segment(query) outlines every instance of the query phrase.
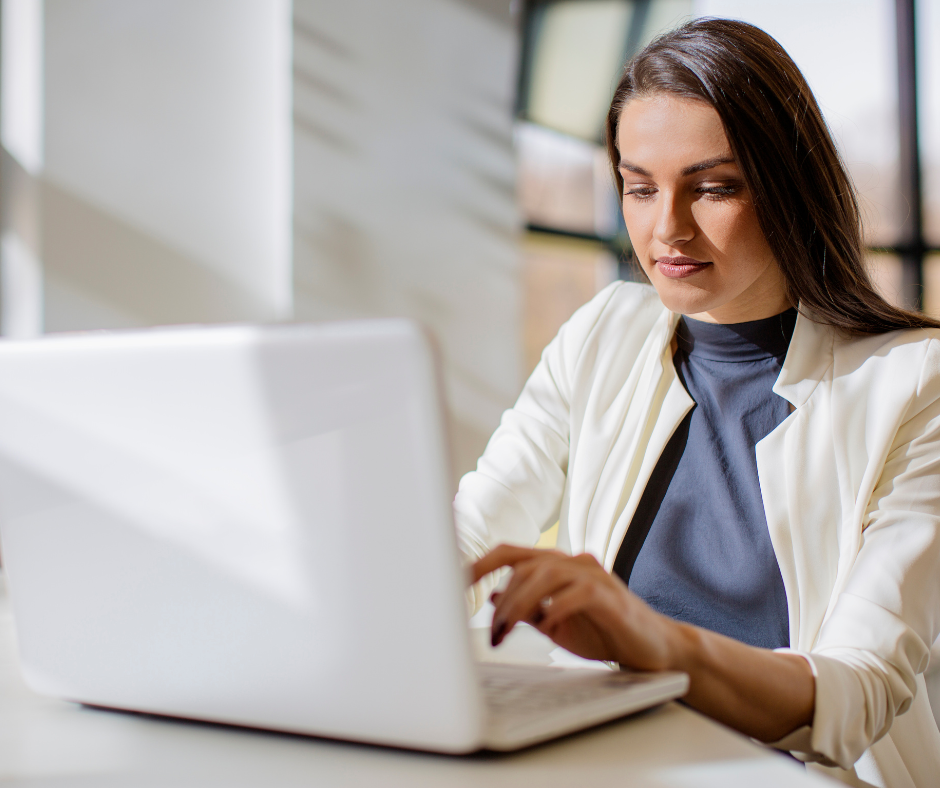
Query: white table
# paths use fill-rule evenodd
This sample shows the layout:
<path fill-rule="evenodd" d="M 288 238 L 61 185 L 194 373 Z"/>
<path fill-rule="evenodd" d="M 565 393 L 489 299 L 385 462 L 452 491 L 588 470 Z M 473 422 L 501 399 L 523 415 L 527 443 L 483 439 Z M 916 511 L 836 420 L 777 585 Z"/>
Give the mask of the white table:
<path fill-rule="evenodd" d="M 93 786 L 266 786 L 379 786 L 470 788 L 513 786 L 548 788 L 556 786 L 631 786 L 654 788 L 729 788 L 736 785 L 769 788 L 823 787 L 833 783 L 805 772 L 803 768 L 676 703 L 549 744 L 507 755 L 484 753 L 466 757 L 439 756 L 214 725 L 191 723 L 88 708 L 35 695 L 23 684 L 18 669 L 11 615 L 0 575 L 0 781 L 6 787 L 89 788 Z M 549 648 L 532 629 L 509 638 L 501 654 L 509 661 L 545 662 Z"/>

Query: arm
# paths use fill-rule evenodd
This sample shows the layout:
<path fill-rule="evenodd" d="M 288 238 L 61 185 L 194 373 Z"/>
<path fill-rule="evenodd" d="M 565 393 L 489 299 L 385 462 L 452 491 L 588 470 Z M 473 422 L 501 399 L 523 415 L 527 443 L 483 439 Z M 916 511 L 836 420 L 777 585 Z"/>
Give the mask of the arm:
<path fill-rule="evenodd" d="M 803 740 L 778 745 L 806 753 L 806 758 L 847 768 L 890 730 L 896 717 L 908 711 L 917 692 L 916 676 L 926 668 L 932 644 L 940 631 L 940 343 L 933 339 L 920 366 L 920 378 L 898 427 L 894 428 L 870 495 L 859 500 L 862 529 L 857 550 L 807 658 L 812 662 L 817 680 L 817 696 L 812 729 L 804 732 Z M 870 399 L 871 425 L 892 414 L 878 411 L 875 405 L 889 399 L 883 396 Z M 898 386 L 897 376 L 882 375 L 875 385 Z M 889 743 L 883 753 L 895 750 Z"/>
<path fill-rule="evenodd" d="M 570 447 L 572 381 L 586 341 L 620 284 L 610 286 L 574 314 L 544 351 L 540 362 L 528 380 L 515 406 L 505 412 L 476 469 L 462 478 L 454 506 L 460 549 L 468 561 L 476 560 L 498 543 L 533 546 L 542 531 L 555 523 L 558 519 L 567 476 Z M 474 606 L 477 610 L 498 578 L 492 576 L 473 588 Z"/>
<path fill-rule="evenodd" d="M 771 742 L 812 721 L 815 695 L 814 677 L 808 662 L 801 656 L 748 646 L 718 634 L 672 620 L 652 610 L 626 587 L 620 578 L 609 575 L 591 555 L 570 555 L 501 545 L 474 565 L 474 581 L 503 566 L 513 568 L 513 577 L 505 591 L 494 596 L 493 643 L 498 644 L 519 620 L 528 622 L 568 650 L 588 658 L 609 660 L 640 670 L 682 670 L 690 675 L 690 689 L 685 701 L 701 712 L 750 736 Z"/>

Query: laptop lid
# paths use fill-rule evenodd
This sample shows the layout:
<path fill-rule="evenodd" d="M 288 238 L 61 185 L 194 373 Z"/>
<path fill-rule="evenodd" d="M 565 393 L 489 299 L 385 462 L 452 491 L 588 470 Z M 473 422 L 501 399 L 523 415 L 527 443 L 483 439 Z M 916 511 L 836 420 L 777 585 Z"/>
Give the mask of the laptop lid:
<path fill-rule="evenodd" d="M 469 752 L 481 742 L 482 711 L 469 649 L 463 583 L 454 535 L 442 409 L 432 351 L 423 331 L 408 321 L 391 320 L 319 325 L 192 328 L 68 335 L 0 344 L 0 538 L 24 672 L 31 687 L 42 693 L 98 705 L 422 748 Z"/>

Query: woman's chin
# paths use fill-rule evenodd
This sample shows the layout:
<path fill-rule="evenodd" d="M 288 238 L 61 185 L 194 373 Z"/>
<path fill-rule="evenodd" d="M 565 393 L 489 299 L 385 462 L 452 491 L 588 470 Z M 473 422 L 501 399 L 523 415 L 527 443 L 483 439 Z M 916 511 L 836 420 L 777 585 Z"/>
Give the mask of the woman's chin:
<path fill-rule="evenodd" d="M 654 282 L 654 286 L 664 306 L 671 311 L 683 315 L 694 315 L 707 312 L 719 306 L 713 298 L 703 297 L 701 291 L 691 293 L 687 292 L 675 292 L 681 289 L 676 288 L 674 282 L 667 282 L 661 287 Z M 687 291 L 692 288 L 681 288 Z"/>

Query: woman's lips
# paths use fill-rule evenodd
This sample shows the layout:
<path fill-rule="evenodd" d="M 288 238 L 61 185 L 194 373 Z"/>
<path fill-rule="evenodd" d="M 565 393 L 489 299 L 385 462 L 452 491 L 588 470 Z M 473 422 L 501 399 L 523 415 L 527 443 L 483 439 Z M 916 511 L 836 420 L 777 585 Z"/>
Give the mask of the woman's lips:
<path fill-rule="evenodd" d="M 668 278 L 673 278 L 678 279 L 690 276 L 702 270 L 712 263 L 702 262 L 691 258 L 680 256 L 676 257 L 662 257 L 657 259 L 656 262 L 661 273 Z"/>

